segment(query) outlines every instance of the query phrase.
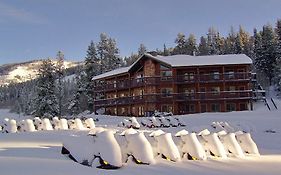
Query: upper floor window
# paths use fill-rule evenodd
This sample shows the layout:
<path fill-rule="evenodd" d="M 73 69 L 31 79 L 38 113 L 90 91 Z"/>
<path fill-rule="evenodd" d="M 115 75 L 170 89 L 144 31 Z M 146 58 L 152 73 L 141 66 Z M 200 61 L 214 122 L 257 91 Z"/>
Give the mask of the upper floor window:
<path fill-rule="evenodd" d="M 220 78 L 220 73 L 217 71 L 215 71 L 211 73 L 211 76 L 213 80 L 219 80 Z"/>
<path fill-rule="evenodd" d="M 234 79 L 235 77 L 234 71 L 227 71 L 225 74 L 225 78 L 228 79 Z"/>
<path fill-rule="evenodd" d="M 189 80 L 194 80 L 194 73 L 192 72 L 188 72 L 190 73 L 185 73 L 184 76 L 184 80 L 188 81 Z"/>
<path fill-rule="evenodd" d="M 218 95 L 220 92 L 220 87 L 213 87 L 212 86 L 211 91 L 213 95 Z"/>
<path fill-rule="evenodd" d="M 163 88 L 162 90 L 161 88 L 162 97 L 172 97 L 173 89 L 171 88 Z"/>

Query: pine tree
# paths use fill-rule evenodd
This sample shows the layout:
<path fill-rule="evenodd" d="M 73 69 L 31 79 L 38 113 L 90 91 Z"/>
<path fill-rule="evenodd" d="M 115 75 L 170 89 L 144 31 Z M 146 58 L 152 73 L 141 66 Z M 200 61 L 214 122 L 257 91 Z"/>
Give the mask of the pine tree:
<path fill-rule="evenodd" d="M 83 92 L 85 91 L 83 83 L 83 77 L 82 79 L 80 72 L 79 75 L 76 75 L 75 80 L 76 80 L 75 91 L 72 97 L 69 102 L 68 109 L 69 110 L 71 115 L 76 115 L 82 112 L 81 107 L 82 107 L 81 98 Z"/>
<path fill-rule="evenodd" d="M 178 33 L 176 40 L 175 38 L 175 43 L 177 44 L 174 49 L 172 54 L 174 55 L 181 54 L 185 54 L 186 52 L 186 42 L 185 35 L 182 33 Z"/>
<path fill-rule="evenodd" d="M 233 54 L 235 53 L 235 49 L 236 35 L 238 34 L 236 34 L 234 29 L 232 25 L 230 31 L 230 32 L 224 42 L 224 54 Z"/>
<path fill-rule="evenodd" d="M 46 59 L 48 60 L 43 60 L 39 70 L 39 77 L 37 81 L 36 87 L 37 97 L 36 95 L 35 106 L 35 116 L 41 117 L 46 116 L 56 116 L 58 113 L 58 100 L 55 94 L 55 88 L 56 90 L 55 83 L 55 78 L 56 80 L 55 73 L 55 66 L 50 59 Z"/>
<path fill-rule="evenodd" d="M 144 44 L 140 44 L 139 48 L 138 49 L 138 55 L 140 56 L 147 52 L 147 49 Z"/>
<path fill-rule="evenodd" d="M 169 56 L 171 53 L 168 48 L 167 48 L 165 44 L 163 46 L 163 56 Z"/>
<path fill-rule="evenodd" d="M 85 76 L 83 80 L 84 80 L 84 92 L 87 98 L 87 107 L 89 111 L 93 111 L 93 100 L 94 96 L 92 79 L 94 76 L 102 73 L 102 65 L 101 60 L 97 55 L 96 47 L 93 41 L 92 40 L 88 48 L 86 57 L 84 63 L 85 64 L 84 66 Z"/>
<path fill-rule="evenodd" d="M 277 59 L 275 69 L 275 75 L 274 79 L 277 91 L 278 91 L 278 95 L 281 96 L 281 20 L 277 20 L 275 31 L 276 35 L 277 43 Z"/>
<path fill-rule="evenodd" d="M 197 49 L 197 45 L 195 36 L 192 34 L 190 34 L 186 42 L 186 46 L 185 47 L 186 49 L 185 54 L 190 55 L 196 55 L 197 51 L 198 53 Z"/>
<path fill-rule="evenodd" d="M 57 91 L 58 105 L 59 109 L 58 116 L 61 117 L 62 115 L 62 109 L 63 107 L 62 102 L 64 94 L 63 93 L 64 76 L 65 72 L 64 61 L 64 56 L 63 52 L 59 51 L 58 51 L 56 59 L 57 59 L 56 67 L 57 79 Z"/>
<path fill-rule="evenodd" d="M 208 55 L 209 53 L 209 47 L 207 42 L 207 38 L 206 38 L 203 36 L 200 37 L 200 42 L 198 48 L 198 53 L 199 51 L 198 55 Z"/>
<path fill-rule="evenodd" d="M 276 61 L 278 57 L 277 44 L 275 36 L 275 34 L 273 31 L 272 26 L 268 25 L 267 25 L 263 27 L 263 29 L 261 37 L 261 46 L 257 51 L 256 55 L 255 64 L 256 69 L 260 71 L 265 74 L 265 75 L 268 79 L 269 83 L 269 85 L 272 85 L 272 81 L 274 76 L 274 71 L 273 71 L 276 64 Z"/>

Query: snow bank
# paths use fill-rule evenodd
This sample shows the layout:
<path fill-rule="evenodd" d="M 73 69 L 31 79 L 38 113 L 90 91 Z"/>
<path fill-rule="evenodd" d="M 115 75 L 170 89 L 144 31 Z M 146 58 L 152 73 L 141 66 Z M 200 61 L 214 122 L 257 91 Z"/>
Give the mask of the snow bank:
<path fill-rule="evenodd" d="M 81 119 L 77 118 L 74 120 L 75 124 L 75 129 L 80 130 L 84 130 L 87 128 L 84 127 L 82 122 Z"/>
<path fill-rule="evenodd" d="M 52 120 L 51 124 L 53 125 L 53 129 L 57 130 L 61 129 L 61 126 L 60 121 L 58 117 L 53 117 Z"/>
<path fill-rule="evenodd" d="M 68 125 L 70 130 L 76 129 L 76 124 L 74 120 L 73 119 L 69 119 L 67 122 Z"/>
<path fill-rule="evenodd" d="M 241 147 L 237 141 L 234 133 L 228 133 L 230 134 L 222 135 L 220 136 L 220 140 L 221 140 L 226 150 L 227 150 L 235 156 L 237 157 L 241 157 L 241 158 L 245 157 L 245 156 Z"/>
<path fill-rule="evenodd" d="M 251 137 L 250 133 L 242 133 L 244 134 L 236 135 L 237 141 L 238 139 L 239 144 L 244 152 L 247 153 L 256 155 L 260 155 L 259 151 L 256 144 Z"/>
<path fill-rule="evenodd" d="M 227 154 L 225 150 L 223 145 L 219 139 L 217 133 L 212 133 L 208 135 L 202 135 L 203 140 L 204 138 L 204 143 L 203 145 L 206 150 L 210 151 L 210 154 L 216 156 L 223 158 L 226 158 L 227 156 Z"/>
<path fill-rule="evenodd" d="M 27 119 L 23 121 L 23 130 L 27 132 L 32 132 L 36 131 L 35 126 L 32 120 L 31 119 Z"/>
<path fill-rule="evenodd" d="M 140 124 L 139 123 L 135 117 L 131 117 L 131 123 L 133 127 L 134 128 L 139 129 L 140 128 Z"/>
<path fill-rule="evenodd" d="M 39 130 L 43 130 L 43 125 L 42 121 L 39 117 L 35 117 L 33 120 L 35 127 L 35 129 Z"/>
<path fill-rule="evenodd" d="M 8 124 L 7 127 L 7 131 L 10 133 L 16 133 L 17 131 L 17 125 L 16 120 L 12 119 L 10 120 L 9 120 L 7 124 Z"/>
<path fill-rule="evenodd" d="M 181 147 L 181 150 L 182 152 L 187 154 L 188 155 L 188 159 L 197 160 L 206 160 L 207 157 L 205 151 L 203 147 L 199 141 L 195 133 L 192 133 L 183 135 L 180 136 L 183 143 Z"/>
<path fill-rule="evenodd" d="M 176 161 L 180 161 L 181 160 L 179 151 L 172 138 L 171 133 L 165 133 L 158 136 L 154 136 L 157 142 L 157 145 L 158 153 L 162 155 L 168 160 Z"/>
<path fill-rule="evenodd" d="M 175 134 L 176 138 L 177 137 L 189 134 L 190 133 L 186 130 L 184 129 L 180 131 Z"/>

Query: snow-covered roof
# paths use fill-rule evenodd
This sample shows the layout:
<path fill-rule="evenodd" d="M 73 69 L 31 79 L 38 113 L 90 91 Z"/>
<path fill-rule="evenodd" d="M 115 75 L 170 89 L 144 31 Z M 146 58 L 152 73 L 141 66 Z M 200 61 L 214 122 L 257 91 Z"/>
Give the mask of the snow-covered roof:
<path fill-rule="evenodd" d="M 127 67 L 124 67 L 113 70 L 99 75 L 93 77 L 92 80 L 96 80 L 102 78 L 114 75 L 116 75 L 128 72 L 131 66 Z"/>
<path fill-rule="evenodd" d="M 172 67 L 178 67 L 197 66 L 218 65 L 223 65 L 244 64 L 252 64 L 252 60 L 247 56 L 244 54 L 240 54 L 220 55 L 216 55 L 198 56 L 182 55 L 162 56 L 153 56 L 150 54 L 144 54 L 144 55 L 140 57 L 137 61 L 130 66 L 128 67 L 124 67 L 113 70 L 96 76 L 91 79 L 95 80 L 115 75 L 126 73 L 144 56 L 146 56 L 153 59 L 161 62 L 166 63 Z"/>
<path fill-rule="evenodd" d="M 230 55 L 217 55 L 197 56 L 183 55 L 163 56 L 156 56 L 156 59 L 165 62 L 169 64 L 173 67 L 192 66 L 212 65 L 220 65 L 239 64 L 252 64 L 252 60 L 247 56 L 243 54 L 234 54 Z"/>

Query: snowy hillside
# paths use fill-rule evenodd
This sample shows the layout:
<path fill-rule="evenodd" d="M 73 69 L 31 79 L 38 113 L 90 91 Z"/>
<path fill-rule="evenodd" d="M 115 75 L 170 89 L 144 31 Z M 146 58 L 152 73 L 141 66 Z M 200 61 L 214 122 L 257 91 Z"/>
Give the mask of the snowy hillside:
<path fill-rule="evenodd" d="M 214 122 L 226 122 L 236 131 L 240 130 L 245 132 L 249 132 L 257 145 L 261 156 L 248 155 L 240 158 L 229 156 L 226 158 L 208 156 L 207 160 L 191 160 L 183 159 L 175 162 L 163 159 L 159 156 L 154 158 L 156 162 L 150 165 L 138 165 L 132 162 L 123 163 L 122 168 L 115 170 L 104 170 L 93 167 L 88 167 L 74 162 L 70 159 L 60 153 L 64 140 L 70 137 L 88 134 L 87 130 L 61 130 L 9 133 L 4 133 L 0 134 L 0 164 L 1 174 L 10 175 L 14 175 L 22 173 L 29 174 L 45 175 L 49 174 L 56 175 L 66 174 L 70 175 L 85 174 L 110 174 L 115 175 L 148 174 L 155 175 L 182 174 L 205 175 L 220 174 L 261 175 L 266 174 L 279 175 L 281 171 L 281 129 L 280 104 L 278 100 L 278 105 L 279 109 L 270 111 L 265 106 L 259 105 L 255 111 L 232 112 L 226 113 L 209 113 L 178 116 L 186 126 L 171 127 L 165 128 L 149 128 L 141 126 L 139 130 L 145 133 L 160 129 L 167 133 L 174 135 L 179 131 L 184 129 L 190 132 L 198 132 L 204 129 L 207 129 L 212 132 L 218 132 L 219 130 L 213 128 Z M 118 127 L 119 123 L 129 118 L 110 116 L 100 116 L 90 116 L 99 119 L 96 123 L 96 127 L 103 127 L 106 129 L 113 129 L 119 133 L 125 130 L 125 127 Z M 1 122 L 5 117 L 17 119 L 18 121 L 29 117 L 11 114 L 6 110 L 0 110 L 0 118 Z M 136 145 L 136 138 L 133 139 L 134 133 L 129 137 L 124 137 L 128 140 L 130 138 L 134 140 L 132 150 Z M 136 118 L 139 122 L 145 118 Z M 123 145 L 124 140 L 118 142 Z M 148 138 L 147 134 L 144 135 Z"/>
<path fill-rule="evenodd" d="M 0 66 L 0 86 L 9 84 L 13 82 L 14 83 L 18 83 L 23 82 L 34 79 L 37 77 L 38 71 L 39 68 L 42 63 L 42 60 L 36 60 L 34 61 L 26 62 L 22 63 L 10 64 Z M 66 69 L 72 67 L 76 66 L 79 64 L 76 62 L 68 61 L 64 61 L 64 65 Z M 53 61 L 55 65 L 56 62 L 57 61 Z"/>

